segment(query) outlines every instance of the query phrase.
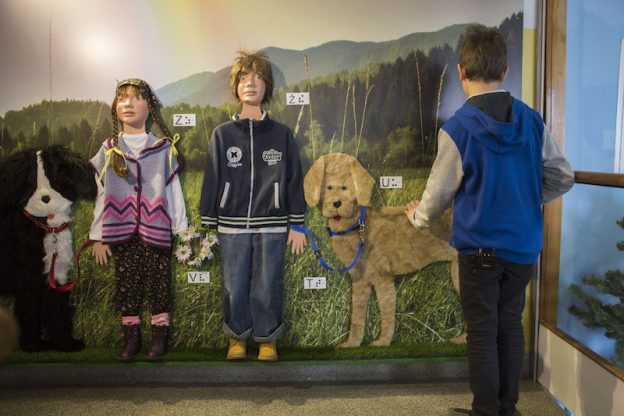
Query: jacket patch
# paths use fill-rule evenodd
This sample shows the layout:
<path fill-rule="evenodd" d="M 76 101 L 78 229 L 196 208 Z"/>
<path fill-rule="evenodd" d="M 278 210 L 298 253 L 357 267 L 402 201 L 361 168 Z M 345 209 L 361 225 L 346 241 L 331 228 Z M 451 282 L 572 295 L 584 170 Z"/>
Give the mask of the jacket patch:
<path fill-rule="evenodd" d="M 282 157 L 282 152 L 278 152 L 278 151 L 274 149 L 270 149 L 270 150 L 263 151 L 262 156 L 263 159 L 269 166 L 274 165 L 281 161 Z"/>
<path fill-rule="evenodd" d="M 240 161 L 242 158 L 242 150 L 238 147 L 233 146 L 227 149 L 226 154 L 228 161 L 227 167 L 235 168 L 243 165 L 240 163 Z"/>

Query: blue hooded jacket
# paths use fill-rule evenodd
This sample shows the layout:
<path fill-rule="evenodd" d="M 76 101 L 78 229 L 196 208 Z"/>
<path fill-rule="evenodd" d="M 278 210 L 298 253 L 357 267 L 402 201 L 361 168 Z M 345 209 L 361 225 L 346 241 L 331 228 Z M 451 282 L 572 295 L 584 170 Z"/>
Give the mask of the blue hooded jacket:
<path fill-rule="evenodd" d="M 512 98 L 510 122 L 497 121 L 469 103 L 465 103 L 442 127 L 456 145 L 460 155 L 463 172 L 463 180 L 455 196 L 452 244 L 460 253 L 473 254 L 478 248 L 495 249 L 497 257 L 521 264 L 534 264 L 542 248 L 543 233 L 542 206 L 542 145 L 544 126 L 541 116 L 521 101 Z"/>

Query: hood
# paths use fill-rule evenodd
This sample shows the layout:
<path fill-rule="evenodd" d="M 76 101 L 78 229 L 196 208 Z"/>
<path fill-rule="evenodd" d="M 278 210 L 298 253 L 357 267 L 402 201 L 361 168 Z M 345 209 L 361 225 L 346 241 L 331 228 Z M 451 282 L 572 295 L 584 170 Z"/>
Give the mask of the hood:
<path fill-rule="evenodd" d="M 523 134 L 523 129 L 528 128 L 526 124 L 527 120 L 523 120 L 521 108 L 522 103 L 514 99 L 512 101 L 511 121 L 498 121 L 479 109 L 473 105 L 466 103 L 455 113 L 458 121 L 466 130 L 470 132 L 471 136 L 486 148 L 495 153 L 503 154 L 515 151 L 523 147 L 525 144 L 527 135 Z"/>

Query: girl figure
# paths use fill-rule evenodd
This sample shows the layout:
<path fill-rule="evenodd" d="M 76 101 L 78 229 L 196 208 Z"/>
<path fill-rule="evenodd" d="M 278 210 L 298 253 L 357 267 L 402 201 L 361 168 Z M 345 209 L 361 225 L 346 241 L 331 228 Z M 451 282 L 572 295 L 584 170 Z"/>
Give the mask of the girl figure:
<path fill-rule="evenodd" d="M 145 291 L 151 310 L 152 341 L 147 354 L 150 360 L 161 358 L 167 352 L 172 301 L 171 273 L 170 266 L 173 238 L 188 228 L 186 210 L 178 174 L 182 170 L 181 156 L 175 146 L 178 136 L 173 139 L 160 114 L 160 103 L 146 82 L 139 79 L 128 79 L 118 83 L 111 111 L 113 122 L 113 136 L 105 141 L 98 152 L 90 161 L 95 170 L 98 189 L 94 217 L 89 238 L 94 241 L 93 254 L 98 264 L 107 264 L 109 255 L 115 258 L 116 304 L 121 313 L 124 343 L 118 358 L 125 361 L 135 358 L 141 347 L 140 312 Z M 165 136 L 159 140 L 150 130 L 154 122 Z M 118 133 L 119 124 L 123 130 Z"/>

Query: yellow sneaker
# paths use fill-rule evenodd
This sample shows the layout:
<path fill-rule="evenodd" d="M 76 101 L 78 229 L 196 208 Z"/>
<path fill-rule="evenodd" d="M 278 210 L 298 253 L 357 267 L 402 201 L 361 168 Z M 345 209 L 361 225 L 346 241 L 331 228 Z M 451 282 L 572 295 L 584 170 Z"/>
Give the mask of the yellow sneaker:
<path fill-rule="evenodd" d="M 230 338 L 228 351 L 226 359 L 229 360 L 242 360 L 247 358 L 246 351 L 246 342 L 242 340 L 238 340 L 234 338 Z"/>
<path fill-rule="evenodd" d="M 260 343 L 259 349 L 258 360 L 263 361 L 278 361 L 278 356 L 276 348 L 276 344 L 274 341 L 270 343 Z"/>

